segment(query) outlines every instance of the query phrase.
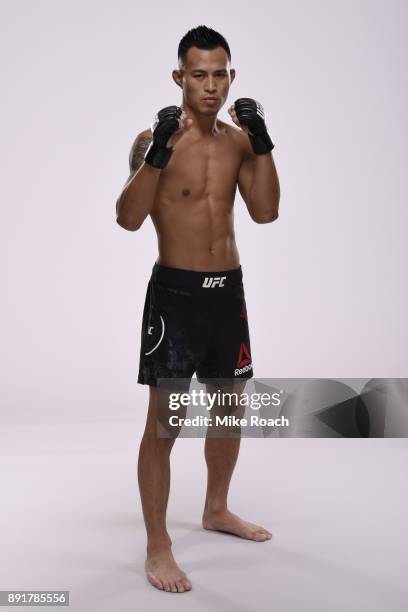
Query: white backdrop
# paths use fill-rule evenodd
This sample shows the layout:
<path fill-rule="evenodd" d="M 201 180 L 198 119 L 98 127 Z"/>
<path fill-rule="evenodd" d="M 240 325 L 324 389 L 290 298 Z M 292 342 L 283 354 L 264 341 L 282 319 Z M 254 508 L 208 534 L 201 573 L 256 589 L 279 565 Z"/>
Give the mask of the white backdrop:
<path fill-rule="evenodd" d="M 241 0 L 203 3 L 81 2 L 27 1 L 1 2 L 1 34 L 2 102 L 1 123 L 2 214 L 1 417 L 4 422 L 61 421 L 144 415 L 148 389 L 136 383 L 142 310 L 147 280 L 158 253 L 154 230 L 149 218 L 139 232 L 127 232 L 115 224 L 115 202 L 128 175 L 128 153 L 136 133 L 148 127 L 159 107 L 181 102 L 181 94 L 171 78 L 180 38 L 192 27 L 203 23 L 221 32 L 229 42 L 237 76 L 219 118 L 230 121 L 226 107 L 241 95 L 256 98 L 264 105 L 281 186 L 280 218 L 275 224 L 253 224 L 238 193 L 236 200 L 236 233 L 244 274 L 255 375 L 259 377 L 406 377 L 407 315 L 406 263 L 407 197 L 406 164 L 407 122 L 407 3 L 403 1 L 290 1 L 246 3 Z"/>
<path fill-rule="evenodd" d="M 146 286 L 158 250 L 150 219 L 137 233 L 126 232 L 115 223 L 115 202 L 128 175 L 128 152 L 136 134 L 149 126 L 158 108 L 181 101 L 180 91 L 171 79 L 179 40 L 189 29 L 203 23 L 221 32 L 229 42 L 237 75 L 220 118 L 230 121 L 226 107 L 240 96 L 254 97 L 264 104 L 281 186 L 280 216 L 276 224 L 253 224 L 239 195 L 236 200 L 236 234 L 243 267 L 255 377 L 405 377 L 407 337 L 406 240 L 407 218 L 406 144 L 407 140 L 407 4 L 406 0 L 209 1 L 200 3 L 68 0 L 0 0 L 1 125 L 0 136 L 2 211 L 0 230 L 1 279 L 0 476 L 1 485 L 0 542 L 0 589 L 70 589 L 72 611 L 159 610 L 166 595 L 149 586 L 144 576 L 145 530 L 137 486 L 137 452 L 147 408 L 147 388 L 137 384 L 141 318 Z M 273 531 L 272 541 L 261 545 L 200 529 L 205 494 L 206 472 L 201 440 L 181 439 L 173 449 L 168 524 L 177 561 L 193 581 L 193 592 L 166 601 L 167 610 L 260 612 L 273 606 L 280 611 L 395 611 L 406 610 L 407 528 L 407 439 L 328 439 L 244 440 L 229 497 L 232 511 Z"/>

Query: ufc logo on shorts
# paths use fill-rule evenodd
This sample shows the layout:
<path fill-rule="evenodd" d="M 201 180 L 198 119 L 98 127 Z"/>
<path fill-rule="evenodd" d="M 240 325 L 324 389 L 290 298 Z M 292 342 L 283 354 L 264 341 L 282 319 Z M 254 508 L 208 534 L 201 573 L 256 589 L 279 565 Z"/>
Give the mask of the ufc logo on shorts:
<path fill-rule="evenodd" d="M 224 285 L 223 281 L 226 279 L 226 275 L 221 277 L 205 277 L 205 279 L 202 285 L 203 287 L 208 288 L 223 287 Z"/>

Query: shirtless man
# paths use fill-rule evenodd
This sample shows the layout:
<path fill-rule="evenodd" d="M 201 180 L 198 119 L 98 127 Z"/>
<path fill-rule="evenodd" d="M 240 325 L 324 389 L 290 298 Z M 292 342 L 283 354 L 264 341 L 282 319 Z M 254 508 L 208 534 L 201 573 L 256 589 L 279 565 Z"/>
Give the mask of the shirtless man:
<path fill-rule="evenodd" d="M 228 110 L 235 127 L 216 118 L 226 100 L 236 71 L 230 68 L 231 56 L 229 46 L 223 36 L 206 26 L 200 26 L 188 32 L 180 42 L 178 51 L 179 69 L 172 72 L 173 81 L 182 89 L 182 105 L 166 107 L 156 115 L 156 123 L 136 136 L 130 155 L 130 175 L 116 204 L 117 223 L 129 231 L 137 231 L 149 214 L 157 231 L 159 254 L 148 285 L 143 316 L 139 383 L 149 385 L 149 404 L 145 430 L 140 447 L 138 466 L 139 485 L 147 536 L 146 574 L 150 583 L 157 588 L 171 592 L 184 592 L 191 589 L 191 583 L 172 555 L 171 540 L 166 527 L 166 513 L 170 481 L 170 454 L 175 438 L 157 437 L 157 378 L 189 378 L 197 371 L 197 378 L 214 377 L 250 378 L 253 374 L 241 267 L 234 234 L 233 205 L 237 185 L 251 217 L 256 223 L 269 223 L 277 220 L 280 195 L 279 183 L 271 151 L 273 146 L 267 131 L 261 105 L 250 98 L 240 98 Z M 244 520 L 229 510 L 227 503 L 229 484 L 239 451 L 240 438 L 219 439 L 206 437 L 205 455 L 208 471 L 207 491 L 202 523 L 205 529 L 227 532 L 262 543 L 272 537 L 267 529 Z"/>

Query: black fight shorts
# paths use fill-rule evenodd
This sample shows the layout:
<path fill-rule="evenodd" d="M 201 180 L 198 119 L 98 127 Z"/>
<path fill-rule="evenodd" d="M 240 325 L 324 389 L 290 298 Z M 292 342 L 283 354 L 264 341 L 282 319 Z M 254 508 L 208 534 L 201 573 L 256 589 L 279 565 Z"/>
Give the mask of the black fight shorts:
<path fill-rule="evenodd" d="M 200 383 L 214 379 L 244 379 L 253 377 L 250 341 L 241 266 L 232 270 L 217 272 L 201 272 L 168 267 L 155 263 L 147 289 L 143 314 L 138 382 L 157 387 L 159 379 L 191 379 L 195 372 Z"/>

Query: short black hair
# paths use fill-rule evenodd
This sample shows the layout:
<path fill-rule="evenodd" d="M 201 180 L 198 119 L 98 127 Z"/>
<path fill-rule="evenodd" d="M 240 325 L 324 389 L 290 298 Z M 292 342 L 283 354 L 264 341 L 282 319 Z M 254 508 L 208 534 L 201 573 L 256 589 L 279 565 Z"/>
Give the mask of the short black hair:
<path fill-rule="evenodd" d="M 229 60 L 231 63 L 231 52 L 227 41 L 220 33 L 204 25 L 201 25 L 188 31 L 181 40 L 178 47 L 178 59 L 180 64 L 184 64 L 186 62 L 187 52 L 189 48 L 194 47 L 211 50 L 221 46 L 226 52 Z"/>

